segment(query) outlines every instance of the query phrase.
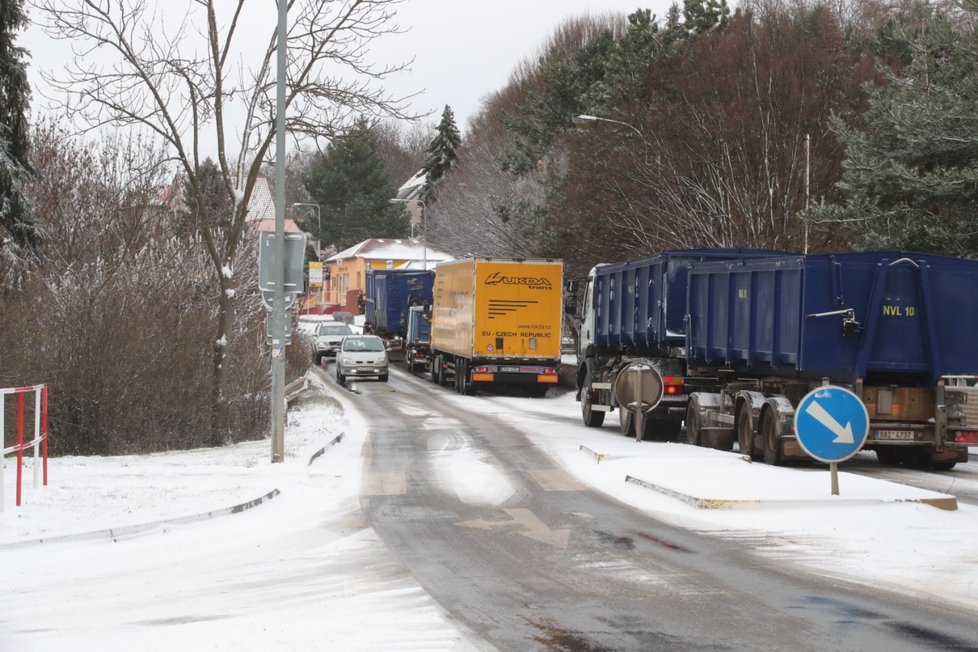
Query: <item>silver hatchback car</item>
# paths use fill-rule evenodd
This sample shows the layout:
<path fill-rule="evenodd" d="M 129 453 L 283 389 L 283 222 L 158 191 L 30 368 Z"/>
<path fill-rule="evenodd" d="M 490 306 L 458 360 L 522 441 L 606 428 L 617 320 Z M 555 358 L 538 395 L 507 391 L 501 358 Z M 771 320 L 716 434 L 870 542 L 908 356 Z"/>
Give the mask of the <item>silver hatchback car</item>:
<path fill-rule="evenodd" d="M 349 376 L 362 377 L 376 377 L 381 381 L 387 382 L 389 371 L 389 361 L 384 340 L 374 335 L 357 335 L 344 338 L 336 358 L 336 377 L 339 384 L 343 385 Z"/>

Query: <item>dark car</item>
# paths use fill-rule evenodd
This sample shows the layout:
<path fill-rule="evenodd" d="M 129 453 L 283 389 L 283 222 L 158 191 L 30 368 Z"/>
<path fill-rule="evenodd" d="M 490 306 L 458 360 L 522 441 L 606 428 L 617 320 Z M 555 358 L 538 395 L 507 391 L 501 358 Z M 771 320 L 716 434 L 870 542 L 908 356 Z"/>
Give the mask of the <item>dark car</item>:
<path fill-rule="evenodd" d="M 354 333 L 348 324 L 341 322 L 330 322 L 326 321 L 319 324 L 315 333 L 314 342 L 314 356 L 316 364 L 321 365 L 323 357 L 335 357 L 339 350 L 342 339 Z"/>
<path fill-rule="evenodd" d="M 337 380 L 342 386 L 350 376 L 363 377 L 376 377 L 381 381 L 388 381 L 388 374 L 389 362 L 385 342 L 380 338 L 373 335 L 355 335 L 344 338 L 336 359 L 336 374 Z"/>

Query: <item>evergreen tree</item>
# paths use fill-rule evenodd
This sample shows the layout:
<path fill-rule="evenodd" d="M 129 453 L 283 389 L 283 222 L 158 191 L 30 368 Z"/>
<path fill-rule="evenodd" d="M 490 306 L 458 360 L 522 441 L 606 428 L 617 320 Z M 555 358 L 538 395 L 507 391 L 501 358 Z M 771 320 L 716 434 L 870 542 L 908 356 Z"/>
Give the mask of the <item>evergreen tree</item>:
<path fill-rule="evenodd" d="M 854 233 L 854 246 L 864 249 L 895 248 L 945 253 L 962 256 L 978 256 L 978 69 L 973 62 L 978 40 L 974 25 L 975 11 L 966 12 L 971 21 L 942 13 L 930 5 L 918 4 L 908 14 L 897 17 L 883 29 L 877 42 L 881 54 L 895 63 L 894 69 L 883 68 L 884 83 L 871 92 L 870 107 L 853 127 L 836 118 L 833 125 L 846 149 L 842 178 L 838 186 L 843 200 L 839 205 L 821 206 L 809 212 L 814 221 L 847 223 Z"/>
<path fill-rule="evenodd" d="M 348 133 L 332 142 L 324 154 L 314 159 L 302 175 L 312 203 L 320 204 L 321 210 L 322 233 L 317 234 L 323 244 L 330 243 L 341 250 L 369 238 L 396 238 L 409 236 L 409 218 L 401 205 L 391 204 L 389 200 L 396 196 L 397 185 L 388 172 L 380 153 L 378 139 L 369 126 L 361 122 Z M 317 233 L 318 225 L 315 218 L 306 218 L 302 226 L 307 232 Z"/>
<path fill-rule="evenodd" d="M 40 259 L 40 249 L 45 239 L 44 233 L 31 216 L 29 203 L 25 193 L 25 185 L 31 178 L 33 171 L 28 161 L 28 116 L 30 93 L 26 68 L 27 50 L 15 45 L 15 31 L 24 27 L 28 23 L 20 0 L 0 0 L 0 258 L 5 259 L 3 267 L 32 265 Z"/>
<path fill-rule="evenodd" d="M 702 34 L 717 28 L 721 29 L 727 26 L 729 19 L 729 8 L 725 0 L 684 0 L 684 7 L 683 11 L 685 28 L 692 34 Z"/>
<path fill-rule="evenodd" d="M 234 207 L 230 196 L 226 191 L 223 184 L 223 179 L 220 167 L 208 156 L 201 165 L 197 177 L 197 183 L 201 185 L 201 195 L 209 216 L 209 222 L 218 232 L 213 235 L 223 240 L 222 235 L 231 225 L 233 219 Z M 194 192 L 189 181 L 184 181 L 184 202 L 187 208 L 188 212 L 182 216 L 177 226 L 177 232 L 182 235 L 193 235 L 201 226 L 199 217 L 202 207 L 197 205 Z"/>
<path fill-rule="evenodd" d="M 453 112 L 449 105 L 446 105 L 435 135 L 427 149 L 423 169 L 426 175 L 426 181 L 421 193 L 423 200 L 428 201 L 433 195 L 434 186 L 457 164 L 457 149 L 461 143 L 461 137 L 455 122 Z"/>

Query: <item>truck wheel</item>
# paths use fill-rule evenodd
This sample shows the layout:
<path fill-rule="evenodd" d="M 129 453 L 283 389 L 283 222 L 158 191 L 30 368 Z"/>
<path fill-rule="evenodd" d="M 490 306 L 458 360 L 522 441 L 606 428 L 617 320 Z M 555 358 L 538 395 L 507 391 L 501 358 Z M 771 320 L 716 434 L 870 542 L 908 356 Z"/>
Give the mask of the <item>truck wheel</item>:
<path fill-rule="evenodd" d="M 777 424 L 775 416 L 772 410 L 763 410 L 759 430 L 759 434 L 762 438 L 764 446 L 764 462 L 771 465 L 778 466 L 783 464 L 781 448 L 777 428 Z"/>
<path fill-rule="evenodd" d="M 686 423 L 687 439 L 688 443 L 698 446 L 702 445 L 701 429 L 697 403 L 690 398 L 687 405 Z"/>
<path fill-rule="evenodd" d="M 738 443 L 741 454 L 748 456 L 753 460 L 757 459 L 754 449 L 754 435 L 751 420 L 752 420 L 751 407 L 747 401 L 743 401 L 737 409 L 736 427 Z"/>
<path fill-rule="evenodd" d="M 440 376 L 441 372 L 441 360 L 440 356 L 434 356 L 432 360 L 431 365 L 430 371 L 432 383 L 436 385 L 442 385 Z"/>
<path fill-rule="evenodd" d="M 581 404 L 582 419 L 585 426 L 590 427 L 602 427 L 605 417 L 605 412 L 592 409 L 591 396 L 591 369 L 589 364 L 585 370 L 586 375 L 581 392 L 580 404 Z"/>
<path fill-rule="evenodd" d="M 620 430 L 623 435 L 627 437 L 635 437 L 634 418 L 633 414 L 628 408 L 619 407 L 619 420 Z"/>

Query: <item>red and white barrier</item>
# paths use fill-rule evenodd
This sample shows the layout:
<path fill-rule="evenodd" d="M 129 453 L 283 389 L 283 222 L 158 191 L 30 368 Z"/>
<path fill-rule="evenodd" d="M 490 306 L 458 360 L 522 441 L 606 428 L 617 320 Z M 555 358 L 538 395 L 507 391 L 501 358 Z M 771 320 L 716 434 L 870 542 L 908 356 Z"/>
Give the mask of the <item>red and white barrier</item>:
<path fill-rule="evenodd" d="M 0 389 L 0 446 L 5 440 L 5 401 L 8 394 L 17 396 L 17 435 L 16 444 L 2 449 L 4 458 L 10 453 L 16 453 L 16 506 L 21 506 L 22 496 L 23 454 L 28 448 L 33 448 L 34 466 L 33 486 L 37 489 L 39 482 L 39 470 L 38 457 L 42 456 L 43 484 L 48 485 L 47 461 L 48 457 L 48 430 L 47 409 L 48 389 L 46 384 L 5 389 Z M 25 396 L 34 393 L 34 436 L 32 440 L 24 442 Z M 5 483 L 3 466 L 0 462 L 0 513 L 4 508 L 4 487 Z"/>

